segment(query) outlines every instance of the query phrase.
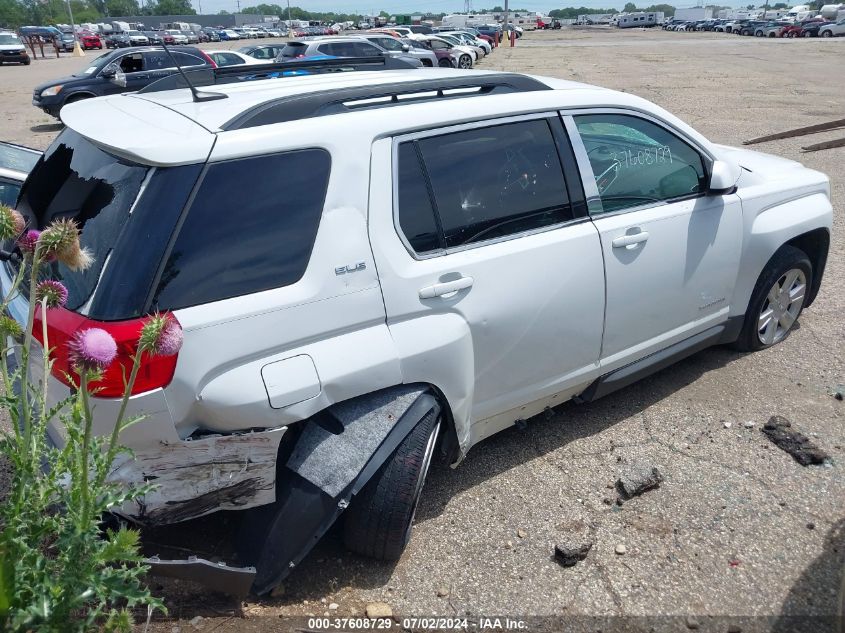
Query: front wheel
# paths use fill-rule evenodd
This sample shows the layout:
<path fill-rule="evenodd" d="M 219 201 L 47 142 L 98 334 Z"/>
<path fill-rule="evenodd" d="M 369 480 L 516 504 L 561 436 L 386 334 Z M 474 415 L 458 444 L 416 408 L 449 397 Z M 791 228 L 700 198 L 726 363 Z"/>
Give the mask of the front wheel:
<path fill-rule="evenodd" d="M 472 65 L 472 60 L 470 56 L 464 53 L 459 59 L 458 66 L 462 69 L 471 69 L 473 64 Z"/>
<path fill-rule="evenodd" d="M 398 560 L 409 541 L 414 516 L 434 451 L 439 429 L 439 419 L 433 410 L 422 419 L 400 445 L 391 457 L 354 498 L 345 513 L 344 524 L 344 543 L 349 550 L 362 555 L 381 560 Z"/>
<path fill-rule="evenodd" d="M 832 37 L 832 32 L 830 31 L 824 31 L 825 32 L 821 33 L 821 36 L 827 38 Z"/>
<path fill-rule="evenodd" d="M 806 254 L 799 249 L 787 245 L 778 250 L 761 274 L 753 291 L 740 335 L 734 346 L 741 351 L 757 351 L 773 346 L 786 338 L 803 310 L 807 294 L 812 283 L 812 265 Z"/>

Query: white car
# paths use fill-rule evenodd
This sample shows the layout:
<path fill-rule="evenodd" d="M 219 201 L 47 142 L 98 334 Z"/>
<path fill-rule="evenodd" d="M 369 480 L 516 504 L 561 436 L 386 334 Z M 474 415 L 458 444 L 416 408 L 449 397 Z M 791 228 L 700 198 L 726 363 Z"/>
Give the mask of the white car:
<path fill-rule="evenodd" d="M 437 33 L 437 37 L 454 45 L 458 50 L 462 50 L 471 53 L 473 56 L 473 61 L 476 62 L 485 56 L 485 51 L 479 46 L 467 43 L 460 38 L 454 35 L 442 33 Z"/>
<path fill-rule="evenodd" d="M 791 160 L 713 143 L 661 107 L 633 95 L 562 80 L 495 72 L 390 70 L 319 74 L 322 67 L 348 67 L 348 60 L 303 62 L 312 74 L 202 86 L 219 98 L 195 103 L 188 89 L 113 95 L 66 105 L 60 113 L 65 126 L 24 184 L 17 210 L 39 228 L 59 203 L 85 209 L 80 239 L 98 263 L 83 274 L 56 263 L 53 268 L 70 290 L 66 307 L 48 313 L 47 326 L 56 361 L 48 382 L 51 403 L 70 394 L 67 341 L 74 332 L 98 326 L 118 338 L 119 360 L 105 372 L 95 399 L 95 432 L 110 432 L 135 334 L 147 314 L 169 311 L 185 330 L 178 357 L 145 357 L 127 415 L 147 414 L 120 437 L 135 452 L 116 465 L 114 479 L 158 484 L 141 502 L 121 512 L 146 524 L 172 523 L 220 510 L 247 510 L 239 543 L 243 559 L 258 566 L 252 589 L 265 594 L 291 572 L 342 512 L 345 545 L 356 552 L 383 559 L 397 559 L 408 541 L 417 501 L 434 453 L 456 466 L 474 445 L 505 428 L 572 398 L 588 403 L 710 345 L 729 343 L 744 351 L 763 350 L 782 341 L 817 295 L 827 257 L 832 218 L 828 177 Z M 2 290 L 9 291 L 19 258 L 0 265 Z M 19 293 L 8 307 L 10 315 L 26 320 L 28 300 Z M 54 443 L 63 443 L 61 428 L 49 428 Z M 29 371 L 39 380 L 36 352 Z"/>
<path fill-rule="evenodd" d="M 16 33 L 5 31 L 0 31 L 0 66 L 4 63 L 19 63 L 25 65 L 31 64 L 31 60 L 23 43 Z"/>
<path fill-rule="evenodd" d="M 260 60 L 237 51 L 225 50 L 209 50 L 205 52 L 216 63 L 218 67 L 223 67 L 239 65 L 258 65 L 268 63 L 268 60 Z"/>
<path fill-rule="evenodd" d="M 444 50 L 448 51 L 456 68 L 471 69 L 476 61 L 477 57 L 476 53 L 468 47 L 457 45 L 437 35 L 421 35 L 416 38 L 424 43 L 436 52 Z"/>
<path fill-rule="evenodd" d="M 442 31 L 437 33 L 440 35 L 449 35 L 460 40 L 460 43 L 468 46 L 480 48 L 484 55 L 489 55 L 492 51 L 492 47 L 489 43 L 474 36 L 464 31 Z"/>

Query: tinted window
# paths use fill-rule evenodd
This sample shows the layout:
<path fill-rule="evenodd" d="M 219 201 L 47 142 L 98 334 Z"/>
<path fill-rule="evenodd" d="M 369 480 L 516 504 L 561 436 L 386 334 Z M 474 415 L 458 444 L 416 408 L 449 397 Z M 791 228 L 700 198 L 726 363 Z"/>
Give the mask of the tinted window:
<path fill-rule="evenodd" d="M 21 187 L 19 183 L 2 179 L 0 179 L 0 204 L 15 208 L 18 195 Z"/>
<path fill-rule="evenodd" d="M 412 142 L 400 144 L 398 159 L 398 178 L 397 193 L 398 217 L 401 229 L 413 250 L 418 253 L 424 253 L 439 249 L 442 245 L 426 181 L 426 177 Z"/>
<path fill-rule="evenodd" d="M 78 309 L 86 302 L 97 283 L 103 266 L 122 230 L 149 168 L 126 161 L 101 150 L 72 130 L 66 129 L 50 146 L 27 180 L 17 207 L 34 225 L 43 228 L 53 220 L 62 217 L 73 217 L 81 228 L 81 245 L 90 249 L 95 262 L 87 271 L 75 272 L 56 262 L 50 265 L 50 276 L 64 281 L 69 292 L 68 309 Z"/>
<path fill-rule="evenodd" d="M 688 144 L 661 126 L 633 116 L 610 114 L 574 116 L 577 127 L 587 151 L 596 181 L 604 213 L 691 195 L 703 194 L 707 188 L 706 170 L 702 156 Z"/>
<path fill-rule="evenodd" d="M 399 41 L 394 38 L 380 38 L 373 40 L 376 44 L 387 50 L 394 50 L 399 51 L 403 50 L 403 44 Z"/>
<path fill-rule="evenodd" d="M 196 56 L 180 52 L 174 52 L 173 55 L 178 64 L 183 67 L 201 65 L 205 65 L 206 62 L 202 59 Z"/>
<path fill-rule="evenodd" d="M 152 51 L 144 53 L 146 68 L 148 70 L 155 70 L 173 68 L 175 67 L 169 56 L 163 51 Z"/>
<path fill-rule="evenodd" d="M 548 123 L 541 119 L 470 130 L 421 139 L 417 142 L 432 185 L 435 205 L 444 234 L 446 247 L 454 247 L 554 225 L 573 219 L 573 211 L 570 203 L 556 146 Z"/>
<path fill-rule="evenodd" d="M 305 271 L 319 224 L 330 172 L 330 157 L 326 151 L 313 149 L 213 164 L 208 168 L 166 263 L 153 305 L 160 309 L 177 309 L 289 285 L 299 280 Z"/>

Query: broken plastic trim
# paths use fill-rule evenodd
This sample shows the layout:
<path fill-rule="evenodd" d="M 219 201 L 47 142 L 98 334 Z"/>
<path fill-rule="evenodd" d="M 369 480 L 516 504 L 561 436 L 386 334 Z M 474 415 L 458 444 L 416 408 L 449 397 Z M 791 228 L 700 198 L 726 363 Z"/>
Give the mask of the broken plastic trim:
<path fill-rule="evenodd" d="M 192 555 L 186 560 L 164 560 L 155 556 L 144 559 L 144 563 L 150 566 L 150 573 L 155 576 L 189 580 L 199 583 L 212 590 L 217 591 L 241 598 L 248 595 L 256 574 L 256 569 L 252 567 L 232 567 L 221 562 L 215 563 Z"/>
<path fill-rule="evenodd" d="M 356 495 L 390 457 L 418 423 L 429 413 L 439 417 L 441 408 L 435 396 L 426 390 L 402 414 L 360 472 L 337 496 L 333 497 L 286 466 L 281 470 L 277 485 L 277 501 L 273 504 L 252 510 L 249 522 L 260 530 L 261 534 L 248 534 L 240 539 L 245 548 L 257 542 L 260 547 L 243 553 L 246 560 L 257 566 L 257 573 L 252 589 L 257 595 L 265 595 L 286 578 L 305 557 Z"/>

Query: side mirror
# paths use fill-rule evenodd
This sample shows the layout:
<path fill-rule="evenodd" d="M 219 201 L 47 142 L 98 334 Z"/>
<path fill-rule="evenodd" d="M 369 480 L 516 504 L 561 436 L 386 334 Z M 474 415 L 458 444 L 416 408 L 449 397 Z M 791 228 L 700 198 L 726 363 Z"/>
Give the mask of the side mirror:
<path fill-rule="evenodd" d="M 110 64 L 104 68 L 101 72 L 101 76 L 105 78 L 110 79 L 114 78 L 117 74 L 118 68 L 115 64 Z"/>
<path fill-rule="evenodd" d="M 403 44 L 402 47 L 402 51 L 407 53 L 408 52 L 410 51 L 410 45 L 406 44 Z"/>
<path fill-rule="evenodd" d="M 724 194 L 733 190 L 739 177 L 738 170 L 728 163 L 717 159 L 713 164 L 711 174 L 708 193 L 715 195 Z"/>

